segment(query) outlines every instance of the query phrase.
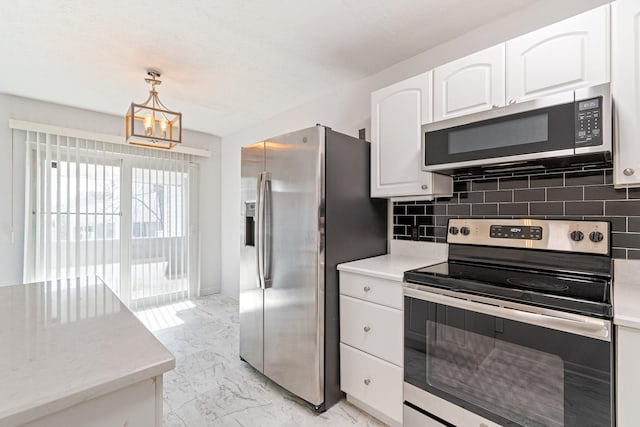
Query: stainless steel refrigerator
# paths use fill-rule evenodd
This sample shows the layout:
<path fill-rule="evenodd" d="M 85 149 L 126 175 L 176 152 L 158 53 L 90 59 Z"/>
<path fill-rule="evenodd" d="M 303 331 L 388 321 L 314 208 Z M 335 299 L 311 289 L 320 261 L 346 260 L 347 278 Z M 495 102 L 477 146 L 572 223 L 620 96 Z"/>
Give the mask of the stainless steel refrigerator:
<path fill-rule="evenodd" d="M 240 296 L 240 357 L 278 384 L 311 404 L 317 412 L 327 409 L 342 397 L 339 384 L 339 298 L 337 264 L 386 253 L 386 200 L 369 198 L 370 150 L 368 142 L 335 132 L 329 128 L 318 125 L 313 127 L 262 141 L 242 149 L 241 182 L 242 214 Z"/>

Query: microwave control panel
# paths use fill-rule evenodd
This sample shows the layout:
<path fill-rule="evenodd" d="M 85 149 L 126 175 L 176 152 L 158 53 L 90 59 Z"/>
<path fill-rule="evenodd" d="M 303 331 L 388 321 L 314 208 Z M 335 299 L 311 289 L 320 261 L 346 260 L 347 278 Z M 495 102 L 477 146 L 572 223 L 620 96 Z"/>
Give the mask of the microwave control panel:
<path fill-rule="evenodd" d="M 602 97 L 590 99 L 575 102 L 575 115 L 576 120 L 575 125 L 575 143 L 577 147 L 596 146 L 602 145 Z"/>

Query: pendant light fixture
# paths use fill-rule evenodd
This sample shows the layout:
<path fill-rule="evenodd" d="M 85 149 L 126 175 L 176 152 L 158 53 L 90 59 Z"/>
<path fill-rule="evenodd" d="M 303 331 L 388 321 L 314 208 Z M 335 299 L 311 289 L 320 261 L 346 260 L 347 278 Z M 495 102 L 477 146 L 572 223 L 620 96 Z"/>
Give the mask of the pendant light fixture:
<path fill-rule="evenodd" d="M 178 112 L 174 112 L 167 109 L 159 99 L 156 87 L 161 84 L 160 78 L 161 74 L 158 70 L 152 69 L 148 69 L 145 81 L 151 85 L 151 89 L 149 93 L 149 97 L 141 104 L 132 103 L 127 113 L 126 120 L 126 139 L 128 144 L 157 148 L 170 149 L 181 143 L 182 132 L 181 121 L 182 114 Z"/>

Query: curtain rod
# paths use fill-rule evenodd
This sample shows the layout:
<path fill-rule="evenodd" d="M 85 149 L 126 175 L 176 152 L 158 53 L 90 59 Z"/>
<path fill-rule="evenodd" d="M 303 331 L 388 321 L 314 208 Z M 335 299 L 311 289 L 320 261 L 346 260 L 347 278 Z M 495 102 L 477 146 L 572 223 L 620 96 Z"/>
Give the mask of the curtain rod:
<path fill-rule="evenodd" d="M 127 145 L 124 137 L 116 135 L 86 131 L 79 129 L 69 128 L 26 121 L 11 119 L 9 121 L 9 129 L 45 133 L 55 135 L 117 144 L 123 145 Z M 170 150 L 162 150 L 165 151 L 172 151 L 178 153 L 203 157 L 211 157 L 211 152 L 208 150 L 184 146 L 177 146 Z M 146 148 L 152 151 L 153 148 Z"/>

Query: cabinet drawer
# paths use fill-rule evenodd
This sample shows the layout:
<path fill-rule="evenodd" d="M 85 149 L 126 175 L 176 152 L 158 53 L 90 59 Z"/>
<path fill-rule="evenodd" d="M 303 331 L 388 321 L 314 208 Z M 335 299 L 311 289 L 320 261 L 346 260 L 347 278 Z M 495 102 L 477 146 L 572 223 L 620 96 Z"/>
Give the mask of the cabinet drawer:
<path fill-rule="evenodd" d="M 403 308 L 403 291 L 402 282 L 391 281 L 370 276 L 340 271 L 340 294 L 345 295 L 402 310 Z"/>
<path fill-rule="evenodd" d="M 342 342 L 399 366 L 403 366 L 403 322 L 402 311 L 359 300 L 348 296 L 340 295 L 340 337 Z"/>
<path fill-rule="evenodd" d="M 345 344 L 341 344 L 340 366 L 341 370 L 341 388 L 345 393 L 349 394 L 391 418 L 401 423 L 403 402 L 402 396 L 403 370 L 399 367 L 357 350 Z"/>

